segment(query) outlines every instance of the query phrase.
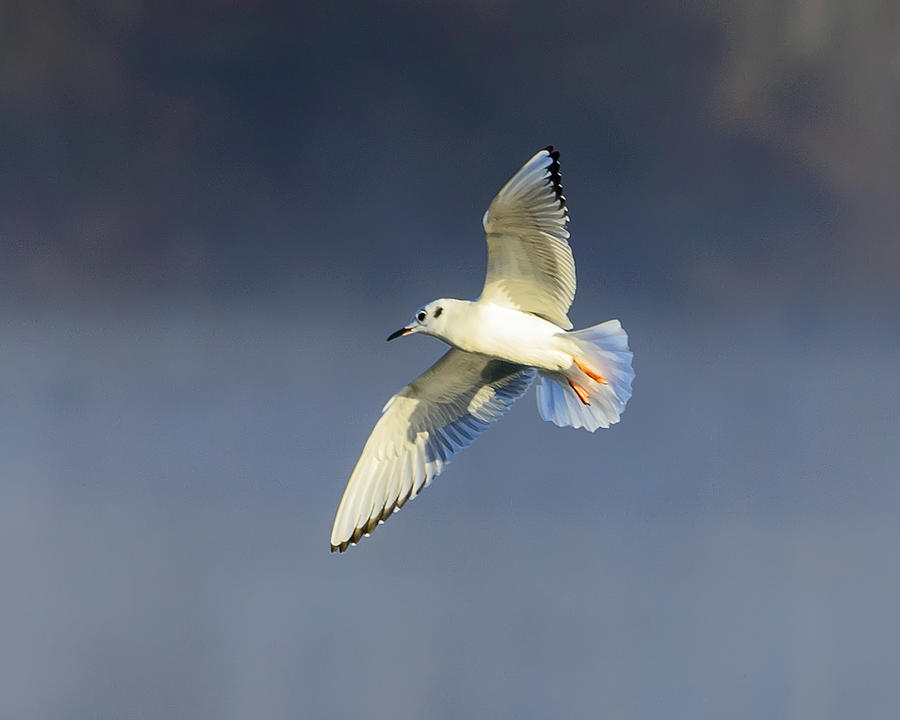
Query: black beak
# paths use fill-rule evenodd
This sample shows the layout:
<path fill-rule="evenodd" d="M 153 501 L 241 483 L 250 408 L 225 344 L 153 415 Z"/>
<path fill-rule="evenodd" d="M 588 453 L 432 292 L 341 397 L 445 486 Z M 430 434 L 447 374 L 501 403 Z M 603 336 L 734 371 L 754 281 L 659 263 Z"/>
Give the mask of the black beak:
<path fill-rule="evenodd" d="M 394 332 L 387 337 L 387 342 L 397 338 L 412 333 L 412 328 L 404 327 Z"/>

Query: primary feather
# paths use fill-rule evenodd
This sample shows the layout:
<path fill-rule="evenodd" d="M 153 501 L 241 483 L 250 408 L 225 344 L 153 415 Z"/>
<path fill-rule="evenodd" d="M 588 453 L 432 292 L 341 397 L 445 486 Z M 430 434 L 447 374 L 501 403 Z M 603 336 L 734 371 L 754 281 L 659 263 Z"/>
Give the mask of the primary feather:
<path fill-rule="evenodd" d="M 535 377 L 535 370 L 453 348 L 431 367 L 389 400 L 364 449 L 350 478 L 336 516 L 331 539 L 332 550 L 343 551 L 414 497 L 438 475 L 456 451 L 466 447 L 506 411 L 528 389 Z"/>
<path fill-rule="evenodd" d="M 535 154 L 501 189 L 482 218 L 488 246 L 487 274 L 481 298 L 541 316 L 564 329 L 573 327 L 566 314 L 574 298 L 576 287 L 575 263 L 568 241 L 569 233 L 567 229 L 569 218 L 563 194 L 559 169 L 559 154 L 551 146 Z"/>

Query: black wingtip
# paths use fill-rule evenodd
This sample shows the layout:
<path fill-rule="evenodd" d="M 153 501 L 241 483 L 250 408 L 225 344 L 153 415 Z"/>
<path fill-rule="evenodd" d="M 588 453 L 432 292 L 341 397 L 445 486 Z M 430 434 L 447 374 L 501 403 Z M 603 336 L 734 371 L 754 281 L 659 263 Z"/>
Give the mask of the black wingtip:
<path fill-rule="evenodd" d="M 548 168 L 549 173 L 548 183 L 552 186 L 555 198 L 559 203 L 560 210 L 566 207 L 561 180 L 559 157 L 560 155 L 559 151 L 554 151 L 552 145 L 546 148 L 552 161 Z"/>
<path fill-rule="evenodd" d="M 331 543 L 331 553 L 335 552 L 344 553 L 349 547 L 357 545 L 363 537 L 367 537 L 373 532 L 386 520 L 394 513 L 403 507 L 407 501 L 417 496 L 417 494 L 413 494 L 413 489 L 411 486 L 408 491 L 391 504 L 385 506 L 377 516 L 374 516 L 361 526 L 355 529 L 350 538 L 336 545 Z M 419 489 L 419 494 L 425 488 L 424 479 L 423 484 Z"/>

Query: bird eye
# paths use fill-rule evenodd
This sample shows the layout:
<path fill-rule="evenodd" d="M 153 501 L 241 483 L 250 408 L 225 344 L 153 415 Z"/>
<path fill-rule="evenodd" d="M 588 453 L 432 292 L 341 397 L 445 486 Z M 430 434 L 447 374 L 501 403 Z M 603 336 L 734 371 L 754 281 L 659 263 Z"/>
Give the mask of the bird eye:
<path fill-rule="evenodd" d="M 426 312 L 424 311 L 420 311 L 417 315 L 417 320 L 420 322 L 424 322 L 426 318 Z"/>

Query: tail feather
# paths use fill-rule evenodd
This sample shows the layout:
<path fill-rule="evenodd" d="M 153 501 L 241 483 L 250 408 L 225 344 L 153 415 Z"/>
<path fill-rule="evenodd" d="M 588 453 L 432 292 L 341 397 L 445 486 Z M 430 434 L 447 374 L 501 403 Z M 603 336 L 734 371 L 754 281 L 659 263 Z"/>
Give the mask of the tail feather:
<path fill-rule="evenodd" d="M 540 373 L 537 389 L 538 410 L 542 418 L 561 427 L 583 427 L 591 432 L 618 422 L 632 393 L 631 386 L 634 376 L 631 365 L 633 356 L 628 347 L 628 337 L 618 320 L 611 320 L 592 327 L 567 333 L 581 350 L 579 360 L 592 371 L 602 377 L 605 383 L 596 381 L 574 366 L 564 373 Z M 569 377 L 588 393 L 589 404 L 584 404 L 568 383 Z"/>

